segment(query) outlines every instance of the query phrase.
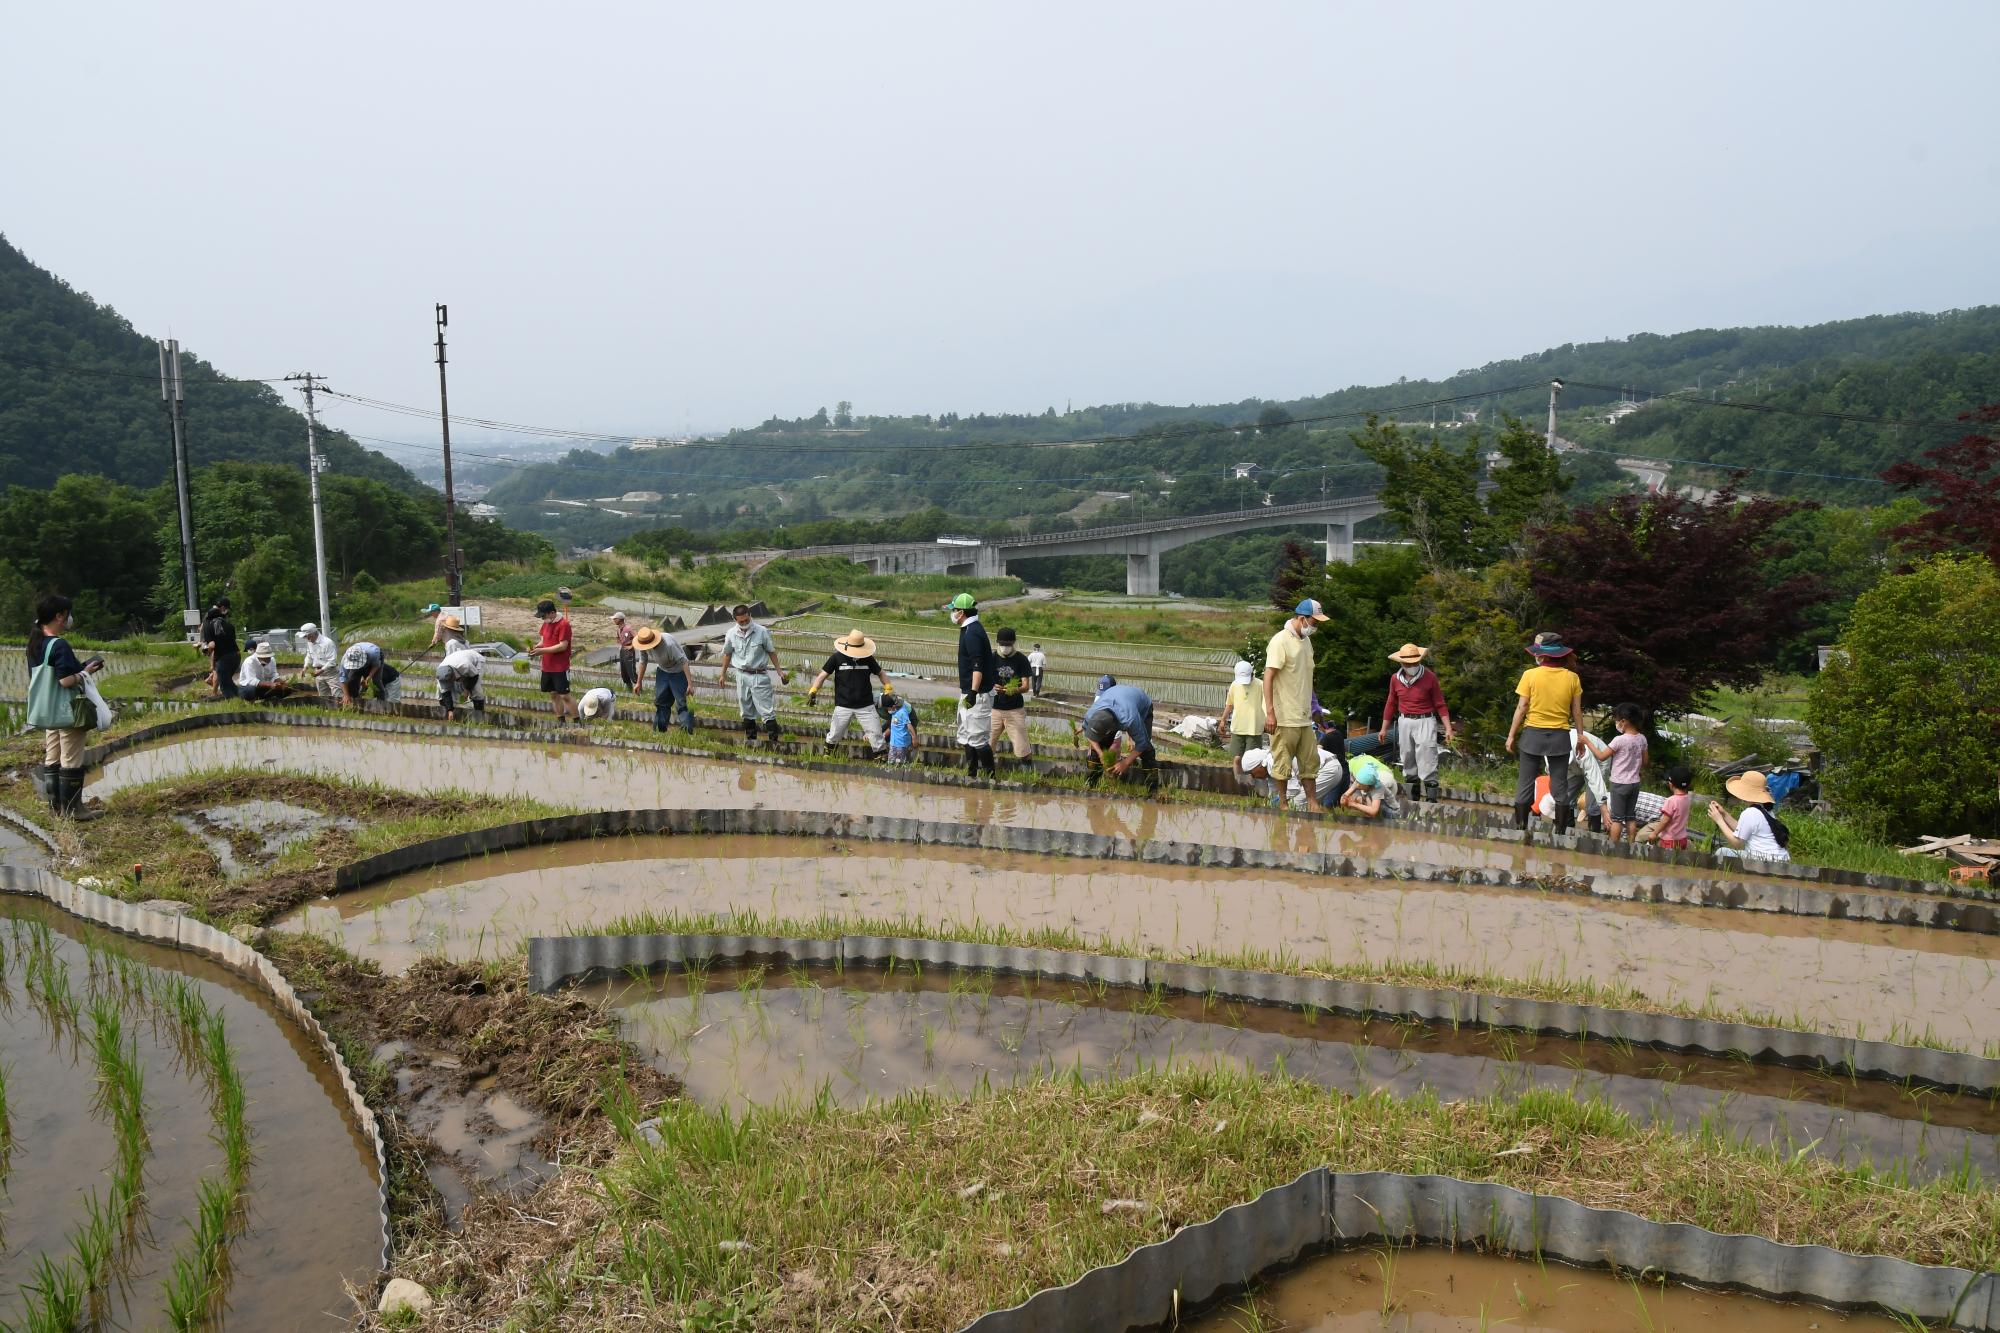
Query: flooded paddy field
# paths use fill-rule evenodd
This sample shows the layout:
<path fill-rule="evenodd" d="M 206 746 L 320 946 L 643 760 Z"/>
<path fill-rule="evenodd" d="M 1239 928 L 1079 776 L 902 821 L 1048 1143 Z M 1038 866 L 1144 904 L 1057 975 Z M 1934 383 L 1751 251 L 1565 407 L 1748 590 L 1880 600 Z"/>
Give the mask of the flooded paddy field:
<path fill-rule="evenodd" d="M 804 1104 L 823 1093 L 849 1107 L 918 1090 L 961 1096 L 1042 1077 L 1111 1079 L 1170 1066 L 1218 1067 L 1295 1077 L 1345 1092 L 1467 1100 L 1547 1088 L 1606 1102 L 1644 1122 L 1662 1122 L 1686 1133 L 1707 1125 L 1738 1139 L 1920 1179 L 1960 1172 L 2000 1180 L 2000 1110 L 1983 1098 L 1909 1094 L 1895 1087 L 1716 1059 L 1617 1049 L 1610 1045 L 1386 1023 L 1052 981 L 958 973 L 719 966 L 585 986 L 580 992 L 620 1013 L 622 1034 L 697 1101 L 716 1108 Z"/>
<path fill-rule="evenodd" d="M 95 775 L 88 791 L 102 800 L 128 786 L 228 767 L 374 782 L 407 791 L 532 798 L 588 810 L 675 807 L 785 809 L 892 815 L 950 822 L 1038 827 L 1146 840 L 1160 839 L 1504 870 L 1520 875 L 1631 874 L 1633 861 L 1562 849 L 1530 848 L 1472 836 L 1441 835 L 1354 820 L 1294 820 L 1256 808 L 1228 808 L 1109 797 L 967 789 L 846 773 L 819 773 L 764 764 L 584 746 L 450 737 L 424 738 L 317 729 L 246 728 L 170 738 L 116 756 Z M 1701 871 L 1702 879 L 1731 879 L 1727 871 Z"/>
<path fill-rule="evenodd" d="M 180 1265 L 197 1262 L 203 1191 L 221 1191 L 228 1209 L 214 1271 L 220 1299 L 212 1326 L 246 1329 L 341 1327 L 353 1312 L 342 1282 L 372 1282 L 380 1241 L 373 1156 L 347 1116 L 341 1087 L 315 1047 L 247 982 L 196 956 L 120 938 L 30 899 L 0 898 L 0 1071 L 4 1071 L 4 1195 L 0 1195 L 0 1317 L 11 1326 L 67 1326 L 64 1304 L 73 1301 L 78 1325 L 120 1330 L 168 1327 Z M 233 1192 L 218 1078 L 210 1054 L 186 1019 L 204 1012 L 226 1042 L 241 1090 L 239 1123 L 247 1132 L 247 1169 Z M 181 1284 L 180 1298 L 203 1284 Z"/>
<path fill-rule="evenodd" d="M 1851 1314 L 1568 1267 L 1459 1250 L 1370 1248 L 1324 1254 L 1181 1326 L 1190 1333 L 1251 1333 L 1262 1330 L 1303 1330 L 1309 1333 L 1481 1333 L 1501 1329 L 1532 1333 L 1800 1333 L 1810 1330 L 1893 1333 L 1907 1326 L 1881 1316 Z"/>
<path fill-rule="evenodd" d="M 1107 949 L 1283 953 L 1307 965 L 1422 961 L 1512 977 L 1583 979 L 1635 988 L 1651 998 L 1777 1015 L 1789 1024 L 1838 1033 L 1931 1032 L 1975 1049 L 2000 1038 L 2000 938 L 1882 924 L 1625 902 L 1514 890 L 1315 877 L 1285 872 L 1150 865 L 981 850 L 774 836 L 632 837 L 540 846 L 432 867 L 311 905 L 283 919 L 279 927 L 325 934 L 395 972 L 431 951 L 459 959 L 498 957 L 530 936 L 598 930 L 632 913 L 753 912 L 784 917 L 911 920 L 1073 931 Z"/>

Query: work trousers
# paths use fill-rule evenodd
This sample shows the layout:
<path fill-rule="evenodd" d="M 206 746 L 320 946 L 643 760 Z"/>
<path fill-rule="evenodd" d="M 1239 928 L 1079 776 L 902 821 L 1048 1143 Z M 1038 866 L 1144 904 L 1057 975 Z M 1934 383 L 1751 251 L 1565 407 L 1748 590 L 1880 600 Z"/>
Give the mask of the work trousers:
<path fill-rule="evenodd" d="M 439 706 L 446 711 L 454 711 L 458 698 L 464 698 L 471 708 L 484 712 L 485 699 L 478 684 L 469 682 L 440 682 L 438 689 Z"/>
<path fill-rule="evenodd" d="M 872 752 L 878 755 L 885 749 L 884 723 L 877 709 L 871 704 L 865 707 L 835 707 L 825 739 L 827 744 L 832 745 L 844 740 L 854 724 L 858 722 Z"/>
<path fill-rule="evenodd" d="M 775 688 L 772 674 L 768 671 L 752 674 L 739 670 L 734 673 L 741 718 L 747 721 L 754 720 L 770 724 L 776 720 Z"/>
<path fill-rule="evenodd" d="M 1439 719 L 1434 715 L 1415 716 L 1403 715 L 1399 720 L 1400 762 L 1403 780 L 1429 783 L 1436 779 L 1439 759 Z"/>
<path fill-rule="evenodd" d="M 342 690 L 342 680 L 340 671 L 336 668 L 327 672 L 313 675 L 313 682 L 321 701 L 329 705 L 335 705 L 339 703 Z"/>
<path fill-rule="evenodd" d="M 45 730 L 44 745 L 44 763 L 62 768 L 75 769 L 82 767 L 82 755 L 84 748 L 85 730 L 76 728 L 51 728 Z"/>
<path fill-rule="evenodd" d="M 1271 736 L 1270 776 L 1281 783 L 1292 775 L 1295 767 L 1302 785 L 1314 783 L 1318 770 L 1318 740 L 1311 725 L 1296 726 L 1277 726 Z"/>
<path fill-rule="evenodd" d="M 636 651 L 628 648 L 620 650 L 618 662 L 620 676 L 624 686 L 628 691 L 635 686 L 637 666 Z"/>
<path fill-rule="evenodd" d="M 989 735 L 989 743 L 997 750 L 999 741 L 1003 733 L 1010 739 L 1015 757 L 1023 760 L 1031 756 L 1032 750 L 1026 725 L 1026 708 L 1011 709 L 996 709 L 992 711 Z"/>
<path fill-rule="evenodd" d="M 679 670 L 661 669 L 656 676 L 654 728 L 655 732 L 666 732 L 676 719 L 690 736 L 694 731 L 694 718 L 688 702 L 689 684 L 687 676 Z"/>
<path fill-rule="evenodd" d="M 1550 781 L 1550 794 L 1555 804 L 1557 827 L 1567 829 L 1573 820 L 1569 757 L 1572 749 L 1568 729 L 1526 727 L 1520 733 L 1517 740 L 1518 770 L 1514 804 L 1518 812 L 1528 810 L 1534 805 L 1536 781 L 1546 767 Z"/>
<path fill-rule="evenodd" d="M 956 743 L 962 747 L 991 748 L 992 736 L 992 692 L 988 691 L 975 695 L 975 703 L 968 708 L 960 695 L 956 716 Z"/>

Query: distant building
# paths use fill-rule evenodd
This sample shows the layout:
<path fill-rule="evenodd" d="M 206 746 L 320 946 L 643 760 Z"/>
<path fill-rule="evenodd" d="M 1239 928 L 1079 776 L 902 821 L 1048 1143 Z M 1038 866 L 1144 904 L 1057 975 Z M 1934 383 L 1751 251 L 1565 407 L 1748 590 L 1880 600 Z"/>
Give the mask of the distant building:
<path fill-rule="evenodd" d="M 619 499 L 621 503 L 658 503 L 662 498 L 661 493 L 654 491 L 635 490 L 624 493 Z"/>
<path fill-rule="evenodd" d="M 496 506 L 482 502 L 473 504 L 467 507 L 467 512 L 471 517 L 486 519 L 494 519 L 500 517 L 500 511 Z"/>
<path fill-rule="evenodd" d="M 634 451 L 642 451 L 655 450 L 662 447 L 662 441 L 656 437 L 644 437 L 633 440 L 628 447 Z"/>
<path fill-rule="evenodd" d="M 1240 462 L 1232 465 L 1232 475 L 1234 479 L 1251 479 L 1262 470 L 1260 466 L 1253 462 Z"/>

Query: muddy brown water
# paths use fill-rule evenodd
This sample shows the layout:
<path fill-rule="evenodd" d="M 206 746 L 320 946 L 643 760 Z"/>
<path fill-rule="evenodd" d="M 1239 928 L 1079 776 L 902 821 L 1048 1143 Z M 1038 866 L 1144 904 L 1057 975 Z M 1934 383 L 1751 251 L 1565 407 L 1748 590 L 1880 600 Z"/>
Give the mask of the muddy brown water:
<path fill-rule="evenodd" d="M 1604 1101 L 1647 1123 L 1660 1122 L 1684 1132 L 1710 1122 L 1734 1138 L 1920 1179 L 1966 1170 L 2000 1180 L 2000 1113 L 1982 1099 L 1906 1095 L 1897 1089 L 1696 1057 L 1617 1052 L 1605 1045 L 1390 1024 L 1178 996 L 1157 1001 L 1141 992 L 1014 978 L 926 972 L 718 966 L 701 973 L 673 973 L 587 986 L 580 992 L 619 1011 L 624 1035 L 700 1103 L 730 1108 L 810 1102 L 823 1088 L 842 1105 L 857 1105 L 921 1089 L 957 1095 L 1044 1077 L 1111 1078 L 1166 1066 L 1219 1067 L 1288 1075 L 1359 1096 L 1377 1090 L 1403 1099 L 1428 1091 L 1448 1101 L 1552 1089 Z"/>
<path fill-rule="evenodd" d="M 374 1277 L 380 1237 L 373 1156 L 344 1111 L 344 1094 L 317 1050 L 248 983 L 195 956 L 111 935 L 32 899 L 0 897 L 0 944 L 6 948 L 6 997 L 0 1013 L 0 1065 L 4 1065 L 13 1143 L 0 1199 L 0 1318 L 14 1320 L 24 1308 L 21 1290 L 43 1253 L 59 1263 L 70 1251 L 69 1232 L 83 1220 L 85 1197 L 106 1190 L 116 1142 L 109 1121 L 93 1112 L 94 1064 L 86 1037 L 80 1046 L 66 1030 L 57 1030 L 27 995 L 12 930 L 33 921 L 51 927 L 74 994 L 87 1004 L 89 974 L 85 945 L 120 948 L 147 966 L 192 978 L 210 1008 L 221 1011 L 245 1086 L 253 1156 L 248 1187 L 246 1228 L 231 1240 L 222 1327 L 248 1330 L 338 1328 L 353 1308 L 343 1293 L 343 1279 L 367 1285 Z M 99 1327 L 123 1330 L 166 1327 L 163 1292 L 175 1248 L 186 1240 L 199 1178 L 219 1171 L 207 1082 L 181 1065 L 165 1026 L 157 1030 L 136 1003 L 125 1010 L 125 1033 L 137 1038 L 149 1148 L 144 1173 L 143 1233 L 125 1251 L 122 1282 L 113 1286 Z"/>
<path fill-rule="evenodd" d="M 164 740 L 116 756 L 94 776 L 89 790 L 102 799 L 128 786 L 220 768 L 258 769 L 375 782 L 400 790 L 534 798 L 583 809 L 678 807 L 787 809 L 904 816 L 951 822 L 1041 827 L 1141 839 L 1163 839 L 1509 870 L 1518 874 L 1633 873 L 1633 863 L 1619 858 L 1506 844 L 1476 837 L 1437 835 L 1356 820 L 1292 820 L 1257 809 L 1168 804 L 1153 801 L 954 788 L 850 774 L 828 774 L 734 761 L 560 744 L 391 736 L 352 732 L 247 728 Z M 1728 871 L 1703 872 L 1703 878 L 1732 879 Z"/>
<path fill-rule="evenodd" d="M 550 1176 L 556 1166 L 536 1148 L 546 1122 L 497 1086 L 495 1076 L 485 1075 L 463 1083 L 459 1058 L 397 1039 L 380 1045 L 372 1057 L 390 1071 L 407 1106 L 403 1113 L 410 1133 L 429 1140 L 437 1154 L 426 1166 L 426 1174 L 438 1192 L 449 1221 L 456 1226 L 478 1189 L 520 1190 Z"/>
<path fill-rule="evenodd" d="M 883 919 L 1072 930 L 1102 950 L 1264 952 L 1313 964 L 1423 962 L 1518 978 L 1562 978 L 1628 985 L 1651 998 L 1777 1015 L 1788 1026 L 1875 1037 L 1926 1030 L 1974 1048 L 2000 1040 L 2000 937 L 1879 924 L 1488 889 L 1095 860 L 968 849 L 783 837 L 634 837 L 539 846 L 433 867 L 307 906 L 278 924 L 336 936 L 351 950 L 398 972 L 429 951 L 460 959 L 498 956 L 530 936 L 605 929 L 617 917 L 643 912 L 748 912 L 806 918 Z"/>
<path fill-rule="evenodd" d="M 1326 1253 L 1262 1285 L 1252 1297 L 1237 1297 L 1181 1326 L 1190 1333 L 1240 1333 L 1282 1329 L 1292 1333 L 1480 1333 L 1501 1328 L 1513 1333 L 1802 1333 L 1808 1330 L 1844 1330 L 1848 1333 L 1894 1333 L 1900 1326 L 1891 1319 L 1649 1282 L 1638 1284 L 1610 1273 L 1480 1254 L 1467 1250 L 1370 1248 Z"/>

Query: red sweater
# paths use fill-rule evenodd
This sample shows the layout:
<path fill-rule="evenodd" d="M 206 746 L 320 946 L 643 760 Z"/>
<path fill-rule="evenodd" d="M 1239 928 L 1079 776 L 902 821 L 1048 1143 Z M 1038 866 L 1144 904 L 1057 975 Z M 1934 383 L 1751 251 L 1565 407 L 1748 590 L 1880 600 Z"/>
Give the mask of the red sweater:
<path fill-rule="evenodd" d="M 1427 668 L 1413 685 L 1404 683 L 1399 672 L 1392 673 L 1383 716 L 1384 728 L 1398 716 L 1428 716 L 1434 714 L 1449 722 L 1449 709 L 1444 700 L 1436 673 Z"/>

